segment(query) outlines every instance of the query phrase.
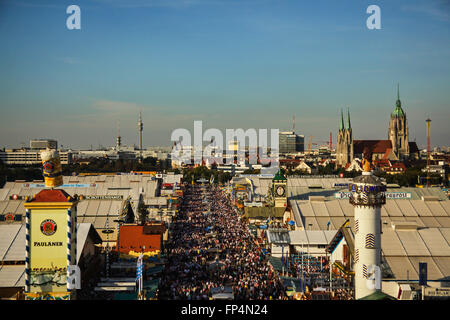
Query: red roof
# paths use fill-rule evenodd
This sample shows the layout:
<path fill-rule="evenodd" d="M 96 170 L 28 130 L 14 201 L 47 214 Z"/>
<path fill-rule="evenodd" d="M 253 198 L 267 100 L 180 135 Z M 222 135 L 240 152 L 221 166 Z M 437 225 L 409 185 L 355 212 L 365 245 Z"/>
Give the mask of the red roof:
<path fill-rule="evenodd" d="M 282 163 L 293 163 L 297 164 L 301 162 L 303 160 L 297 159 L 280 159 L 279 162 Z"/>
<path fill-rule="evenodd" d="M 43 189 L 37 194 L 36 194 L 34 198 L 29 201 L 31 202 L 72 202 L 73 200 L 68 193 L 61 189 Z"/>
<path fill-rule="evenodd" d="M 143 228 L 147 229 L 151 226 L 127 225 L 122 225 L 119 230 L 120 244 L 120 252 L 127 253 L 130 251 L 141 252 L 144 245 L 145 247 L 144 253 L 145 252 L 157 250 L 161 250 L 162 233 L 157 233 L 149 232 Z M 160 226 L 155 226 L 152 231 L 158 229 L 163 232 L 163 228 L 160 228 Z"/>
<path fill-rule="evenodd" d="M 406 169 L 406 167 L 404 163 L 402 162 L 397 162 L 399 163 L 394 163 L 391 168 L 398 168 L 402 170 L 403 171 L 407 170 Z"/>
<path fill-rule="evenodd" d="M 371 150 L 372 153 L 379 153 L 386 154 L 388 150 L 388 149 L 392 149 L 392 144 L 390 140 L 354 140 L 353 144 L 354 148 L 354 153 L 357 154 L 361 154 L 364 152 L 364 148 L 367 147 Z"/>
<path fill-rule="evenodd" d="M 382 159 L 378 160 L 375 160 L 374 162 L 374 166 L 379 168 L 386 167 L 390 167 L 391 165 L 390 161 L 387 159 Z"/>

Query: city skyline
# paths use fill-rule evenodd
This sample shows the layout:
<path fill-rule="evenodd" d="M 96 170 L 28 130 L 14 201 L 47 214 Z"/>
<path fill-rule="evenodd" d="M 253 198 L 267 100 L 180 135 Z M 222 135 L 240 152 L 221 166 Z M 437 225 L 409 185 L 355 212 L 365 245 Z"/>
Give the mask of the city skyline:
<path fill-rule="evenodd" d="M 291 130 L 294 115 L 296 132 L 305 135 L 305 144 L 310 135 L 317 141 L 327 141 L 331 131 L 335 147 L 341 108 L 350 108 L 354 139 L 386 139 L 390 114 L 394 109 L 397 96 L 397 83 L 400 83 L 400 98 L 409 124 L 409 139 L 424 148 L 426 141 L 426 118 L 431 117 L 431 145 L 436 146 L 448 145 L 450 134 L 448 128 L 450 93 L 448 89 L 450 52 L 450 6 L 448 1 L 375 1 L 381 9 L 381 30 L 369 30 L 366 26 L 366 9 L 372 2 L 349 1 L 344 7 L 340 3 L 255 0 L 233 1 L 208 0 L 186 1 L 144 1 L 99 0 L 77 2 L 81 9 L 81 30 L 67 30 L 66 25 L 68 1 L 0 1 L 0 35 L 4 48 L 0 53 L 0 103 L 2 110 L 0 121 L 0 146 L 16 147 L 34 138 L 55 138 L 60 145 L 87 149 L 90 145 L 114 146 L 117 133 L 116 122 L 120 120 L 122 145 L 138 145 L 138 113 L 142 109 L 144 146 L 171 146 L 170 135 L 175 128 L 185 128 L 192 131 L 194 120 L 202 120 L 207 128 L 278 128 L 282 131 Z"/>

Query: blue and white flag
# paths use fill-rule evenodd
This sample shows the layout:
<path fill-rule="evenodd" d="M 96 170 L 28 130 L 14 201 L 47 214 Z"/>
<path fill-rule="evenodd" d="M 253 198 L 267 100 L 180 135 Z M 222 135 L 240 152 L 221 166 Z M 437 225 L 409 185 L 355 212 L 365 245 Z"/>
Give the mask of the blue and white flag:
<path fill-rule="evenodd" d="M 177 182 L 175 182 L 173 186 L 172 194 L 173 192 L 174 194 L 177 187 Z"/>
<path fill-rule="evenodd" d="M 141 254 L 138 259 L 137 262 L 136 280 L 137 282 L 142 277 L 143 267 L 143 255 Z"/>

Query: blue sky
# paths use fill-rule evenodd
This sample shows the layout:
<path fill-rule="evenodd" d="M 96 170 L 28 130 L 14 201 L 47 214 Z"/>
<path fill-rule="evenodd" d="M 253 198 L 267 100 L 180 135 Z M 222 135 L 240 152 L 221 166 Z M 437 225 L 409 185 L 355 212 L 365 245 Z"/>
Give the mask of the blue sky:
<path fill-rule="evenodd" d="M 277 128 L 284 130 L 292 128 L 292 115 L 296 120 L 296 131 L 317 142 L 328 140 L 331 131 L 335 142 L 340 108 L 350 107 L 354 139 L 387 139 L 389 116 L 395 105 L 397 81 L 400 83 L 400 95 L 410 128 L 410 138 L 422 146 L 426 143 L 425 119 L 428 115 L 432 120 L 432 145 L 450 145 L 450 1 L 434 0 L 356 1 L 243 0 L 118 0 L 64 1 L 0 0 L 0 146 L 18 146 L 32 138 L 45 137 L 56 138 L 60 144 L 74 148 L 114 144 L 119 118 L 123 144 L 138 144 L 137 124 L 138 114 L 142 108 L 144 123 L 144 145 L 170 145 L 170 134 L 174 128 L 193 129 L 193 120 L 203 120 L 203 128 Z M 66 25 L 66 7 L 75 3 L 81 7 L 81 30 L 67 30 Z M 367 8 L 371 3 L 381 7 L 381 30 L 370 30 L 366 28 Z"/>

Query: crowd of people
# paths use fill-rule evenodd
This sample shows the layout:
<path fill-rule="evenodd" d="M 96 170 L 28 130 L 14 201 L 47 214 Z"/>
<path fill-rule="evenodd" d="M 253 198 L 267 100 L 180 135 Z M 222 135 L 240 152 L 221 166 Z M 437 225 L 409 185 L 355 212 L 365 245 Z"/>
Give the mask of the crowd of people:
<path fill-rule="evenodd" d="M 316 288 L 328 288 L 330 285 L 330 266 L 328 261 L 324 258 L 305 255 L 300 255 L 295 259 L 291 257 L 287 260 L 282 260 L 286 265 L 286 272 L 288 276 L 302 279 L 310 291 Z M 352 285 L 348 283 L 348 279 L 333 273 L 332 278 L 333 298 L 337 300 L 349 300 L 353 299 L 353 294 Z"/>
<path fill-rule="evenodd" d="M 168 260 L 162 274 L 159 290 L 159 299 L 180 300 L 200 300 L 213 298 L 212 289 L 231 287 L 234 298 L 247 300 L 258 299 L 287 299 L 282 283 L 251 234 L 246 223 L 241 220 L 239 215 L 226 196 L 216 185 L 188 185 L 183 196 L 183 202 L 177 216 L 171 225 L 170 240 L 167 246 Z"/>

